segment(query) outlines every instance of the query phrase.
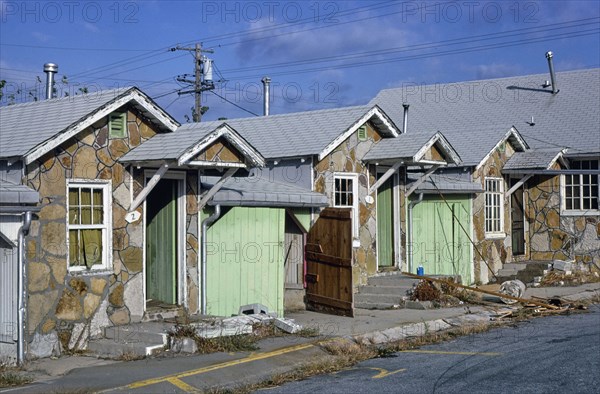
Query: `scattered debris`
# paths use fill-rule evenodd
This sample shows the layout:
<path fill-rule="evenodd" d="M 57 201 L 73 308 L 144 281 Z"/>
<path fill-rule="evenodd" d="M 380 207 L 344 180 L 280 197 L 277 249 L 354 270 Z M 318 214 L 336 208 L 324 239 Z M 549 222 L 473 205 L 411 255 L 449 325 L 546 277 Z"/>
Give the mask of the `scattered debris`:
<path fill-rule="evenodd" d="M 282 318 L 278 318 L 274 320 L 274 322 L 275 326 L 280 329 L 287 333 L 294 334 L 298 332 L 302 329 L 302 326 L 294 322 L 296 321 L 289 319 Z"/>
<path fill-rule="evenodd" d="M 580 270 L 572 271 L 574 272 L 557 270 L 556 271 L 552 271 L 542 277 L 539 282 L 539 286 L 545 287 L 560 286 L 577 286 L 586 283 L 600 282 L 600 275 L 596 272 L 592 272 Z"/>
<path fill-rule="evenodd" d="M 501 297 L 500 300 L 506 304 L 513 304 L 517 303 L 519 298 L 522 298 L 526 289 L 525 285 L 521 280 L 516 279 L 514 280 L 506 281 L 502 283 L 500 287 L 499 292 L 503 294 L 512 296 L 512 298 L 507 298 Z"/>
<path fill-rule="evenodd" d="M 552 266 L 553 270 L 559 270 L 565 272 L 571 272 L 573 269 L 573 265 L 574 261 L 570 261 L 554 260 Z"/>

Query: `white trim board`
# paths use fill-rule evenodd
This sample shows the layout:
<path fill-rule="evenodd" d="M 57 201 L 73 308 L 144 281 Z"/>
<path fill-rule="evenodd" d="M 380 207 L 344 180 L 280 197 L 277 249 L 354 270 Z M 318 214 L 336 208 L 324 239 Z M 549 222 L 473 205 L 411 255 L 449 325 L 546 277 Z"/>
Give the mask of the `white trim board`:
<path fill-rule="evenodd" d="M 119 97 L 108 102 L 78 122 L 63 130 L 58 132 L 58 134 L 31 149 L 24 155 L 23 160 L 26 166 L 37 159 L 81 132 L 119 108 L 133 101 L 142 107 L 164 125 L 169 131 L 175 131 L 179 125 L 163 111 L 148 101 L 144 94 L 140 92 L 137 88 L 134 88 Z"/>

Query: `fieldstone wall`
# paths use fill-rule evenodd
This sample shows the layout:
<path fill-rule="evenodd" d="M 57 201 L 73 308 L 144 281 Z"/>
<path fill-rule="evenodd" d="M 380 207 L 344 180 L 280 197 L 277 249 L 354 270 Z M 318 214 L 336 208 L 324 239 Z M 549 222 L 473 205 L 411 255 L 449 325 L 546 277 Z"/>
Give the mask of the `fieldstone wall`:
<path fill-rule="evenodd" d="M 481 253 L 487 263 L 487 266 L 477 251 L 473 250 L 474 268 L 474 277 L 476 282 L 487 283 L 493 276 L 491 272 L 497 273 L 504 263 L 512 258 L 512 248 L 510 222 L 510 198 L 504 200 L 504 230 L 505 236 L 500 238 L 486 238 L 485 231 L 485 193 L 478 193 L 473 200 L 473 223 L 474 235 L 473 239 L 475 246 Z M 480 168 L 473 173 L 473 178 L 475 182 L 480 182 L 485 191 L 485 177 L 498 177 L 503 178 L 501 171 L 505 164 L 515 152 L 514 147 L 508 142 L 503 142 Z M 505 181 L 504 191 L 508 190 Z"/>
<path fill-rule="evenodd" d="M 529 224 L 529 232 L 528 237 L 530 248 L 530 256 L 532 260 L 574 260 L 588 265 L 590 269 L 600 271 L 600 215 L 572 216 L 561 214 L 560 205 L 560 176 L 535 176 L 527 183 L 526 198 L 526 219 Z"/>
<path fill-rule="evenodd" d="M 375 181 L 374 171 L 370 171 L 368 167 L 362 163 L 362 159 L 375 143 L 381 140 L 381 136 L 367 123 L 367 138 L 364 142 L 358 140 L 357 133 L 353 133 L 347 140 L 342 143 L 329 155 L 315 165 L 314 169 L 315 191 L 327 195 L 331 206 L 333 207 L 334 173 L 358 174 L 358 185 L 359 229 L 358 238 L 361 246 L 353 248 L 353 268 L 354 288 L 366 284 L 368 276 L 377 272 L 376 247 L 376 204 L 367 204 L 364 199 L 368 194 L 368 189 Z M 374 192 L 371 197 L 375 198 Z"/>
<path fill-rule="evenodd" d="M 199 298 L 199 285 L 198 281 L 199 275 L 198 263 L 199 249 L 199 235 L 198 186 L 199 180 L 197 171 L 189 171 L 186 175 L 186 275 L 187 297 L 187 308 L 190 313 L 200 313 Z"/>
<path fill-rule="evenodd" d="M 23 183 L 39 192 L 43 208 L 32 224 L 30 233 L 26 240 L 28 297 L 27 304 L 27 331 L 29 335 L 29 354 L 35 357 L 45 357 L 60 351 L 85 348 L 87 339 L 100 334 L 102 327 L 129 323 L 142 318 L 144 308 L 142 270 L 143 227 L 142 220 L 132 223 L 125 222 L 125 215 L 131 201 L 129 172 L 117 160 L 134 147 L 155 135 L 154 127 L 133 108 L 127 108 L 127 138 L 109 138 L 106 118 L 99 121 L 59 147 L 27 166 Z M 110 180 L 112 191 L 112 267 L 105 271 L 68 272 L 66 179 L 83 180 Z"/>

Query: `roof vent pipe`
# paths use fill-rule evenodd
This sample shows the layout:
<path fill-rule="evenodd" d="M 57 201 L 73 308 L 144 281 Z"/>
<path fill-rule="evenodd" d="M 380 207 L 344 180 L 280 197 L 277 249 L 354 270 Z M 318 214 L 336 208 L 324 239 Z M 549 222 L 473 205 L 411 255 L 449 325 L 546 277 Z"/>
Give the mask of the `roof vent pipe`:
<path fill-rule="evenodd" d="M 403 104 L 404 111 L 403 116 L 403 133 L 406 133 L 407 131 L 408 119 L 408 114 L 409 104 Z"/>
<path fill-rule="evenodd" d="M 53 63 L 48 63 L 44 64 L 44 71 L 46 74 L 46 99 L 50 99 L 53 98 L 54 75 L 55 74 L 57 73 L 58 69 L 58 65 L 57 65 Z"/>
<path fill-rule="evenodd" d="M 555 73 L 553 65 L 553 53 L 549 50 L 546 54 L 546 56 L 548 63 L 551 81 L 552 93 L 556 95 L 559 91 L 558 87 L 557 89 L 556 78 Z"/>
<path fill-rule="evenodd" d="M 267 76 L 266 76 L 261 79 L 264 88 L 263 109 L 263 115 L 265 116 L 269 116 L 270 93 L 270 84 L 271 80 L 272 79 Z"/>

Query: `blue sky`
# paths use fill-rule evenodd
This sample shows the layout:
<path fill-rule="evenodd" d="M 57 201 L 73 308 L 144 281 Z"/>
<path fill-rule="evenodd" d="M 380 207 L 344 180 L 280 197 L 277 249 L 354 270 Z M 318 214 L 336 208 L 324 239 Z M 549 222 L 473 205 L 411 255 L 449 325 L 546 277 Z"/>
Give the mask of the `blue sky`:
<path fill-rule="evenodd" d="M 231 101 L 227 102 L 210 92 L 203 93 L 203 104 L 210 107 L 203 120 L 243 117 L 262 113 L 261 77 L 268 74 L 272 79 L 272 114 L 368 103 L 379 90 L 407 83 L 430 83 L 460 81 L 547 72 L 546 50 L 554 51 L 556 71 L 600 67 L 600 1 L 590 1 L 321 1 L 0 1 L 0 78 L 7 81 L 1 105 L 7 104 L 11 92 L 16 101 L 32 100 L 29 91 L 37 88 L 36 77 L 44 79 L 43 64 L 51 61 L 59 65 L 58 80 L 67 75 L 69 84 L 59 88 L 74 93 L 81 85 L 93 90 L 134 85 L 141 88 L 182 123 L 191 113 L 193 96 L 176 94 L 186 87 L 175 80 L 176 75 L 193 74 L 193 59 L 189 52 L 167 50 L 177 45 L 190 46 L 202 41 L 204 48 L 214 50 L 209 56 L 215 63 L 216 93 Z"/>

